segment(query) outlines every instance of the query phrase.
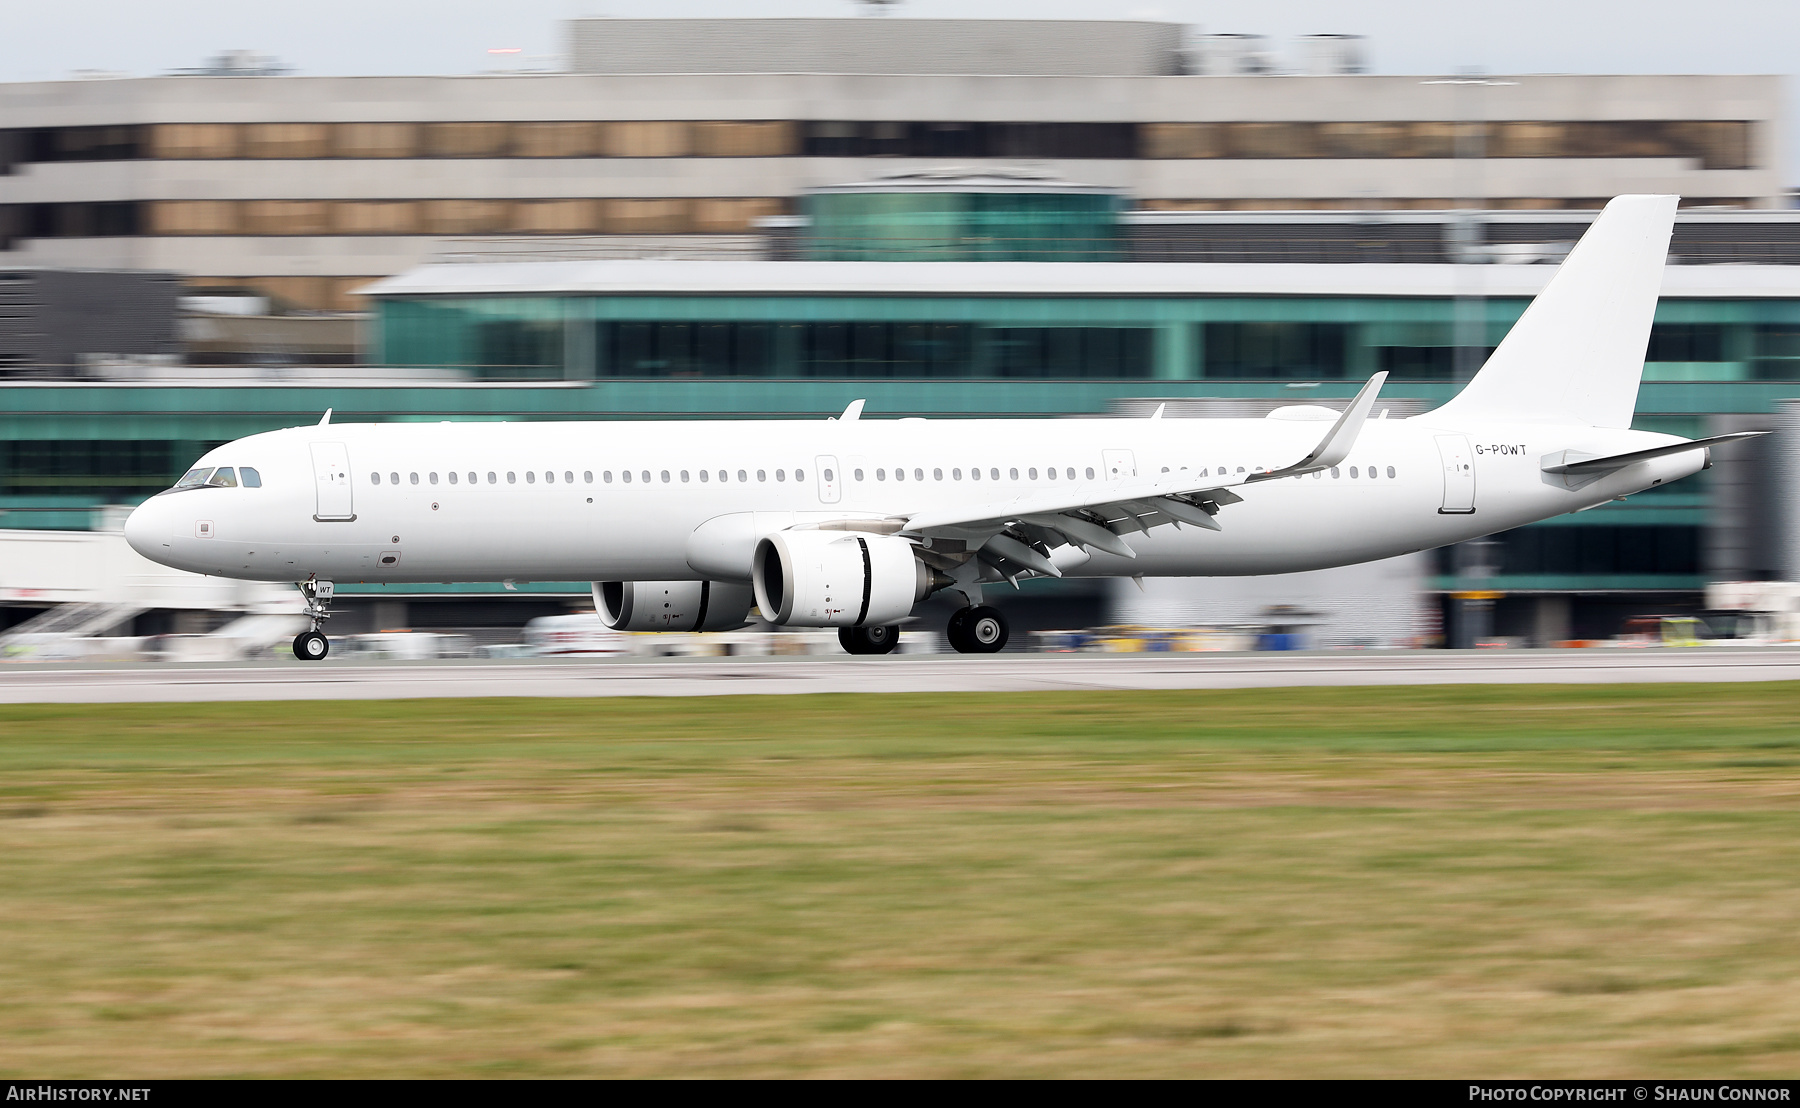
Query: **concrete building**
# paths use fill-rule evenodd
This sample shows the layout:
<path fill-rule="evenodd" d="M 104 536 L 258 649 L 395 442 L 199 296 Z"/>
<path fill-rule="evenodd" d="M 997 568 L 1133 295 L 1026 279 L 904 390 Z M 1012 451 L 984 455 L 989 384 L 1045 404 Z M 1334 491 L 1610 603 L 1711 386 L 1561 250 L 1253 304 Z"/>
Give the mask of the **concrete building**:
<path fill-rule="evenodd" d="M 1698 207 L 1767 208 L 1781 205 L 1778 78 L 1747 76 L 1524 76 L 1478 87 L 1396 76 L 1191 74 L 1179 25 L 1143 23 L 892 20 L 577 20 L 569 33 L 577 72 L 440 77 L 181 76 L 0 85 L 0 265 L 173 270 L 199 288 L 249 288 L 301 309 L 354 309 L 357 285 L 411 268 L 476 235 L 540 244 L 576 240 L 623 255 L 648 251 L 757 252 L 756 221 L 791 213 L 804 190 L 952 163 L 979 171 L 1020 165 L 1127 193 L 1142 210 L 1450 209 L 1455 206 L 1588 210 L 1621 191 L 1677 191 Z"/>

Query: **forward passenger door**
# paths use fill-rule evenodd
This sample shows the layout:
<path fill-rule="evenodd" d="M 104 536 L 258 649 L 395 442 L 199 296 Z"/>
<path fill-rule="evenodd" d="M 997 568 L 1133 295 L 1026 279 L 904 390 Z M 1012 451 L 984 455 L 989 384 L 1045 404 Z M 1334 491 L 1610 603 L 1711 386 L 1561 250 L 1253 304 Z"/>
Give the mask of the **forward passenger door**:
<path fill-rule="evenodd" d="M 312 443 L 310 447 L 315 474 L 316 496 L 315 521 L 355 521 L 347 447 L 342 443 Z"/>

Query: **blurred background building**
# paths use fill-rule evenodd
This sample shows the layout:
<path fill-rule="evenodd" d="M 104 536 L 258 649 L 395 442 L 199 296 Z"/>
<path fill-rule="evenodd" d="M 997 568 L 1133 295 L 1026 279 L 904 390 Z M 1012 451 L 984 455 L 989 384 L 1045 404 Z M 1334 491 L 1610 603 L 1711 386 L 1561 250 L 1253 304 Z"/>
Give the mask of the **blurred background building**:
<path fill-rule="evenodd" d="M 1673 191 L 1685 197 L 1640 399 L 1640 426 L 1689 435 L 1771 426 L 1800 379 L 1800 221 L 1781 178 L 1781 79 L 1738 76 L 1374 76 L 1355 36 L 1315 35 L 1284 55 L 1257 35 L 1203 35 L 1170 23 L 896 19 L 580 20 L 567 24 L 567 71 L 442 77 L 309 78 L 242 50 L 177 76 L 0 85 L 0 529 L 83 529 L 104 505 L 133 503 L 168 483 L 212 443 L 337 412 L 336 419 L 625 418 L 826 414 L 867 396 L 871 413 L 951 416 L 1131 412 L 1258 415 L 1297 397 L 1331 401 L 1380 368 L 1393 374 L 1383 400 L 1397 417 L 1441 403 L 1504 333 L 1608 196 Z M 1323 616 L 1317 641 L 1391 645 L 1450 633 L 1543 642 L 1609 636 L 1631 614 L 1700 609 L 1706 581 L 1800 576 L 1772 469 L 1784 445 L 1778 435 L 1720 451 L 1713 471 L 1658 492 L 1364 575 L 1346 589 L 1365 599 Z M 1234 619 L 1281 596 L 1225 581 L 1112 591 L 1092 582 L 1037 582 L 1018 596 L 1024 626 Z M 586 590 L 579 582 L 363 589 L 374 625 L 513 626 Z M 1292 586 L 1292 602 L 1318 606 L 1330 583 Z M 1480 621 L 1459 623 L 1455 594 L 1479 598 Z"/>

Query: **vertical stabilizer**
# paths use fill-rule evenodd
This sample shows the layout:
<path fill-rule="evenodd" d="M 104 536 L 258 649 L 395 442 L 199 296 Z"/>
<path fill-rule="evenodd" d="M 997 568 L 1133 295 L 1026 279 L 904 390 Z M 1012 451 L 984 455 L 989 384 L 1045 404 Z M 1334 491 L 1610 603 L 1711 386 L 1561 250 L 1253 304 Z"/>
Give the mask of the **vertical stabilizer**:
<path fill-rule="evenodd" d="M 1472 381 L 1448 404 L 1425 417 L 1430 420 L 1552 422 L 1619 428 L 1630 427 L 1679 197 L 1658 195 L 1629 195 L 1613 198 Z"/>

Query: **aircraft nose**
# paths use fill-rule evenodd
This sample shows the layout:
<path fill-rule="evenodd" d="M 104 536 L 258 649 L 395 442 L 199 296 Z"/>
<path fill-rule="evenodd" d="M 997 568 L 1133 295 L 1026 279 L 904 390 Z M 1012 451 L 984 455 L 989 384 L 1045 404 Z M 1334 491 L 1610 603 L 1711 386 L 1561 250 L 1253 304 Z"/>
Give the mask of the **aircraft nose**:
<path fill-rule="evenodd" d="M 169 536 L 168 520 L 162 506 L 153 499 L 135 508 L 126 519 L 123 530 L 128 545 L 140 555 L 153 560 L 159 560 L 159 555 L 165 554 Z"/>

